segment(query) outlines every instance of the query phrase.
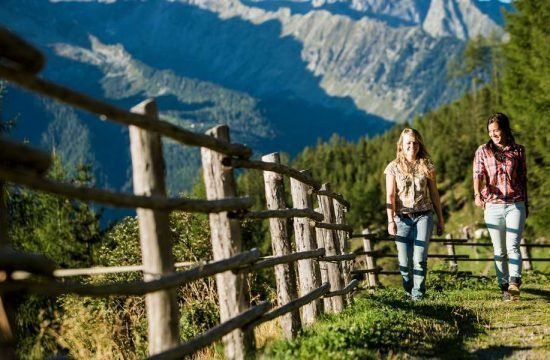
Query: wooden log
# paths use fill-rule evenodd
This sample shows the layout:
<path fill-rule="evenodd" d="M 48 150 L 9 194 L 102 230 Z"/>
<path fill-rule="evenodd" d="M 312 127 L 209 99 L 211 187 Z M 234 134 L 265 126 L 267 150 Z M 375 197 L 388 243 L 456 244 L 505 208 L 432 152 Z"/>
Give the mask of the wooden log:
<path fill-rule="evenodd" d="M 107 190 L 75 186 L 73 185 L 54 181 L 40 177 L 35 174 L 14 169 L 5 169 L 0 164 L 0 178 L 28 187 L 33 189 L 84 201 L 92 201 L 118 207 L 133 208 L 142 208 L 164 210 L 179 210 L 189 212 L 194 212 L 209 213 L 243 209 L 251 206 L 253 201 L 251 198 L 231 198 L 215 200 L 197 200 L 178 198 L 168 198 L 160 196 L 138 196 L 130 194 L 112 192 Z"/>
<path fill-rule="evenodd" d="M 288 176 L 305 184 L 310 186 L 315 190 L 319 189 L 322 186 L 319 182 L 312 178 L 310 172 L 300 171 L 282 164 L 244 159 L 224 158 L 222 163 L 227 166 L 231 166 L 237 168 L 244 168 L 255 169 L 274 172 Z"/>
<path fill-rule="evenodd" d="M 327 268 L 329 281 L 331 285 L 331 292 L 343 290 L 342 270 L 340 264 L 328 262 L 324 264 Z M 334 231 L 322 229 L 325 250 L 327 256 L 340 255 L 340 248 L 338 245 L 338 240 Z M 325 222 L 329 224 L 334 224 L 335 222 L 333 199 L 325 195 L 317 195 L 318 202 L 321 210 L 325 218 Z M 338 313 L 344 309 L 344 300 L 342 296 L 336 296 L 329 298 L 331 302 L 331 312 Z M 327 183 L 322 185 L 321 190 L 332 191 L 329 184 Z"/>
<path fill-rule="evenodd" d="M 365 261 L 368 269 L 376 269 L 376 257 L 371 254 L 373 252 L 373 246 L 372 241 L 370 237 L 366 235 L 371 235 L 369 229 L 365 229 L 362 231 L 363 239 L 363 246 L 365 253 Z M 367 278 L 370 289 L 374 289 L 379 286 L 379 282 L 378 278 L 377 273 L 373 272 L 368 274 Z M 375 290 L 370 290 L 371 292 Z"/>
<path fill-rule="evenodd" d="M 233 173 L 233 169 L 222 165 L 222 160 L 226 155 L 203 147 L 201 151 L 203 173 L 207 197 L 210 200 L 236 196 L 236 186 Z M 224 322 L 236 316 L 247 309 L 249 303 L 247 299 L 248 289 L 245 274 L 235 274 L 231 272 L 216 274 L 216 280 L 220 309 L 221 322 Z M 214 260 L 219 260 L 233 256 L 242 250 L 241 228 L 238 220 L 229 218 L 227 212 L 223 212 L 216 214 L 210 214 L 209 218 L 213 253 Z M 229 359 L 242 359 L 251 355 L 255 347 L 253 333 L 249 331 L 236 330 L 223 337 L 225 357 Z M 222 142 L 230 143 L 229 128 L 223 124 L 210 130 L 206 133 Z"/>
<path fill-rule="evenodd" d="M 322 283 L 327 283 L 330 285 L 329 279 L 327 262 L 318 261 L 317 263 L 319 267 L 320 274 L 320 278 Z M 324 248 L 325 244 L 324 237 L 324 230 L 321 228 L 315 227 L 315 237 L 317 244 L 317 248 Z M 332 301 L 328 298 L 322 298 L 322 312 L 332 312 Z M 321 211 L 321 208 L 316 208 L 315 211 Z"/>
<path fill-rule="evenodd" d="M 275 309 L 264 315 L 248 326 L 254 327 L 262 323 L 269 321 L 296 309 L 298 309 L 303 306 L 321 297 L 328 292 L 330 288 L 330 284 L 325 283 L 320 287 L 314 290 L 299 298 L 295 299 L 283 306 Z"/>
<path fill-rule="evenodd" d="M 353 227 L 349 226 L 348 230 L 342 230 L 336 231 L 337 244 L 339 249 L 340 256 L 351 255 L 348 254 L 349 244 L 349 236 L 353 231 Z M 349 207 L 337 200 L 333 202 L 335 221 L 336 224 L 341 225 L 346 225 L 345 214 Z M 350 283 L 350 272 L 352 265 L 349 260 L 354 260 L 355 256 L 352 258 L 341 258 L 340 266 L 342 273 L 342 279 L 344 284 Z M 351 304 L 353 299 L 350 293 L 345 293 L 344 301 L 347 305 Z"/>
<path fill-rule="evenodd" d="M 189 341 L 165 352 L 149 358 L 150 360 L 181 359 L 214 342 L 236 329 L 239 329 L 245 326 L 259 317 L 268 310 L 270 306 L 269 302 L 263 302 L 247 310 L 233 318 L 226 321 L 219 325 L 214 327 L 202 334 L 195 337 Z"/>
<path fill-rule="evenodd" d="M 0 270 L 9 272 L 20 271 L 51 277 L 53 274 L 57 266 L 54 262 L 45 256 L 40 254 L 30 254 L 15 250 L 7 245 L 0 246 Z M 0 225 L 2 234 L 0 236 L 8 236 L 2 232 L 4 232 L 4 225 Z"/>
<path fill-rule="evenodd" d="M 318 262 L 310 259 L 303 259 L 297 261 L 297 268 L 299 288 L 299 293 L 302 297 L 321 286 L 321 276 Z M 308 219 L 302 218 L 295 218 L 293 223 L 296 246 L 296 251 L 300 252 L 311 251 L 317 249 L 317 244 L 315 236 L 315 231 Z M 313 209 L 311 193 L 313 191 L 311 186 L 292 177 L 290 180 L 293 206 L 297 208 L 304 208 Z M 322 301 L 316 300 L 304 305 L 302 312 L 302 324 L 307 325 L 312 324 L 315 320 L 322 312 Z M 310 177 L 310 172 L 304 170 L 302 173 Z"/>
<path fill-rule="evenodd" d="M 256 271 L 279 264 L 295 262 L 295 261 L 303 259 L 310 259 L 322 257 L 326 251 L 323 249 L 315 249 L 317 250 L 308 251 L 293 253 L 287 255 L 281 256 L 277 256 L 263 257 L 249 269 L 252 271 Z"/>
<path fill-rule="evenodd" d="M 449 261 L 449 270 L 453 272 L 459 271 L 458 270 L 458 264 L 455 257 L 456 254 L 455 251 L 454 243 L 450 242 L 446 243 L 447 251 L 448 251 L 448 255 L 452 257 Z M 446 239 L 452 240 L 452 236 L 451 234 L 447 234 Z"/>
<path fill-rule="evenodd" d="M 37 73 L 44 67 L 45 58 L 39 50 L 12 32 L 3 27 L 0 27 L 0 63 L 6 63 L 9 67 L 32 73 Z"/>
<path fill-rule="evenodd" d="M 341 194 L 330 191 L 322 190 L 318 190 L 317 192 L 316 190 L 316 195 L 324 195 L 329 197 L 336 201 L 346 209 L 346 211 L 350 209 L 351 205 L 350 204 Z"/>
<path fill-rule="evenodd" d="M 458 259 L 462 261 L 464 260 L 468 260 L 470 255 L 454 255 L 454 256 L 439 254 L 428 254 L 427 257 L 430 258 L 451 259 Z M 397 254 L 380 254 L 382 255 L 377 255 L 376 258 L 397 258 Z M 471 260 L 476 260 L 474 259 L 469 259 Z"/>
<path fill-rule="evenodd" d="M 320 262 L 337 262 L 349 260 L 354 260 L 358 255 L 354 253 L 348 253 L 344 254 L 331 256 L 324 256 L 320 258 L 319 259 Z"/>
<path fill-rule="evenodd" d="M 43 151 L 35 149 L 29 146 L 12 141 L 3 137 L 0 137 L 0 164 L 5 168 L 15 168 L 41 175 L 45 173 L 49 169 L 52 160 L 49 154 Z"/>
<path fill-rule="evenodd" d="M 246 213 L 241 217 L 249 219 L 258 219 L 281 218 L 288 218 L 301 217 L 308 218 L 312 220 L 320 221 L 324 218 L 322 214 L 316 212 L 311 209 L 280 209 L 278 210 L 272 210 L 249 212 Z"/>
<path fill-rule="evenodd" d="M 318 228 L 330 230 L 343 231 L 350 232 L 354 229 L 351 225 L 345 224 L 335 224 L 323 222 L 319 222 L 315 223 L 315 228 Z"/>
<path fill-rule="evenodd" d="M 86 285 L 78 283 L 65 282 L 43 281 L 39 282 L 31 280 L 14 281 L 5 283 L 0 283 L 0 294 L 10 293 L 24 291 L 31 293 L 53 296 L 64 294 L 74 294 L 84 296 L 96 297 L 117 296 L 139 296 L 165 289 L 174 288 L 205 277 L 232 270 L 242 269 L 242 267 L 255 261 L 259 258 L 259 251 L 255 249 L 247 252 L 240 253 L 230 258 L 217 261 L 204 265 L 200 265 L 192 269 L 163 276 L 156 280 L 146 281 L 138 281 L 126 283 L 117 283 L 105 285 Z"/>
<path fill-rule="evenodd" d="M 183 144 L 208 148 L 226 154 L 246 158 L 250 157 L 252 153 L 251 149 L 241 144 L 233 144 L 221 141 L 203 134 L 197 134 L 179 127 L 165 120 L 160 120 L 141 114 L 132 113 L 70 89 L 47 81 L 26 72 L 0 65 L 0 77 L 31 91 L 56 99 L 62 102 L 79 108 L 97 115 L 102 119 L 108 120 L 127 125 L 132 125 L 173 139 Z"/>
<path fill-rule="evenodd" d="M 531 271 L 533 269 L 531 259 L 528 248 L 525 246 L 526 242 L 525 238 L 521 238 L 520 243 L 520 252 L 522 257 L 522 261 L 523 269 L 527 271 Z"/>
<path fill-rule="evenodd" d="M 338 291 L 330 292 L 327 293 L 323 296 L 325 297 L 344 296 L 352 292 L 353 289 L 358 285 L 359 281 L 358 279 L 354 279 L 343 289 Z"/>
<path fill-rule="evenodd" d="M 278 306 L 282 306 L 290 302 L 298 297 L 296 281 L 296 276 L 293 264 L 284 263 L 275 265 L 275 272 Z M 268 210 L 279 210 L 286 209 L 284 184 L 282 175 L 274 172 L 263 171 L 265 191 L 266 203 Z M 283 256 L 291 254 L 292 248 L 287 219 L 275 218 L 269 218 L 272 252 L 274 256 Z M 301 328 L 300 314 L 298 308 L 280 317 L 279 321 L 285 338 L 290 340 L 296 337 Z M 272 153 L 262 157 L 262 161 L 266 162 L 280 164 L 280 157 L 279 153 Z"/>
<path fill-rule="evenodd" d="M 168 211 L 138 208 L 137 213 L 139 228 L 144 280 L 149 281 L 174 272 L 172 253 L 172 234 L 170 230 L 169 215 Z M 129 130 L 133 176 L 133 186 L 135 194 L 141 196 L 153 196 L 166 197 L 165 176 L 165 166 L 162 151 L 162 146 L 160 135 L 146 131 L 134 126 L 130 126 Z M 149 355 L 153 355 L 167 350 L 177 345 L 179 341 L 179 312 L 176 295 L 176 289 L 167 289 L 146 295 L 145 299 L 148 324 L 148 337 Z M 155 100 L 149 99 L 133 107 L 131 111 L 135 113 L 145 114 L 152 118 L 158 117 Z"/>

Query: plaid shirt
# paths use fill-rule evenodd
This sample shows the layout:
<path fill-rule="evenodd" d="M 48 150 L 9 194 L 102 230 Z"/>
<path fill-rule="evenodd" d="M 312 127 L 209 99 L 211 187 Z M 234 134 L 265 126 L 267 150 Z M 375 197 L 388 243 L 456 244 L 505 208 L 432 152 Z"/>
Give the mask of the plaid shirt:
<path fill-rule="evenodd" d="M 511 203 L 523 201 L 527 201 L 527 172 L 524 146 L 515 143 L 505 147 L 495 155 L 486 144 L 479 146 L 475 154 L 473 165 L 473 173 L 474 179 L 484 180 L 484 186 L 481 192 L 483 201 L 487 203 Z"/>

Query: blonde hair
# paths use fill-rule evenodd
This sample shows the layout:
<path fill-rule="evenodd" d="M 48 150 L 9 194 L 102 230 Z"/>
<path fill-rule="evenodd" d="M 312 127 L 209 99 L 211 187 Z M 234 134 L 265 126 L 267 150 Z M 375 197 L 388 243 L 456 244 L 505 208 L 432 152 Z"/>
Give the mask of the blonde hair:
<path fill-rule="evenodd" d="M 415 129 L 409 128 L 405 128 L 401 133 L 396 145 L 396 158 L 395 160 L 400 171 L 406 175 L 409 175 L 413 173 L 419 173 L 429 177 L 431 171 L 433 171 L 433 163 L 425 146 L 421 134 Z M 416 163 L 412 167 L 406 159 L 403 150 L 403 139 L 405 135 L 412 135 L 419 145 L 419 149 L 416 158 Z"/>

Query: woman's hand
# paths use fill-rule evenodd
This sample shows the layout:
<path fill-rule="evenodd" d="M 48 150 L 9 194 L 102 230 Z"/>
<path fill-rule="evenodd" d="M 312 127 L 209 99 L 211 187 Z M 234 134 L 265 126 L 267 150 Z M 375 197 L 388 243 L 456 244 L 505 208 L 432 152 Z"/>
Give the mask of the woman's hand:
<path fill-rule="evenodd" d="M 476 206 L 482 208 L 486 207 L 485 206 L 485 204 L 480 194 L 476 194 L 475 197 L 474 201 Z"/>
<path fill-rule="evenodd" d="M 397 234 L 397 227 L 395 221 L 392 221 L 388 223 L 388 233 L 393 236 Z"/>
<path fill-rule="evenodd" d="M 438 219 L 438 222 L 436 226 L 436 232 L 438 236 L 441 236 L 443 234 L 445 226 L 443 220 L 444 219 Z"/>

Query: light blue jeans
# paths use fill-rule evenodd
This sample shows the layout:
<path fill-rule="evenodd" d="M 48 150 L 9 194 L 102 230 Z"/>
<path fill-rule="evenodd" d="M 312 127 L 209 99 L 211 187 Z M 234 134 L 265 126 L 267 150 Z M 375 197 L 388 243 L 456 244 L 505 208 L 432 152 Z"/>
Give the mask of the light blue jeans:
<path fill-rule="evenodd" d="M 484 214 L 484 219 L 492 241 L 494 252 L 495 267 L 499 286 L 504 289 L 511 282 L 521 284 L 521 276 L 522 260 L 520 250 L 520 242 L 525 223 L 526 215 L 526 210 L 524 202 L 516 202 L 518 203 L 496 204 L 486 203 Z"/>
<path fill-rule="evenodd" d="M 425 286 L 427 267 L 427 262 L 428 248 L 433 226 L 433 213 L 430 211 L 417 216 L 412 216 L 398 215 L 395 220 L 397 227 L 397 232 L 395 239 L 398 255 L 399 268 L 402 276 L 404 290 L 412 295 L 412 299 L 419 299 L 423 297 L 426 291 Z"/>

